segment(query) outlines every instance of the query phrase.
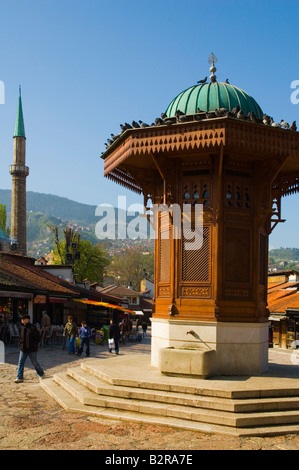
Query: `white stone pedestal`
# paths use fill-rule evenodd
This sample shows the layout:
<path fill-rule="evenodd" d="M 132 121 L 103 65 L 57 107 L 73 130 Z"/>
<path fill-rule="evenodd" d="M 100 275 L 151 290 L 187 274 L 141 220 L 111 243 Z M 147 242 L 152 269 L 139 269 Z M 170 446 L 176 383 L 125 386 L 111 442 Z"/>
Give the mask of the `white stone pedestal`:
<path fill-rule="evenodd" d="M 215 375 L 251 375 L 263 373 L 268 369 L 268 339 L 269 323 L 240 323 L 206 322 L 185 321 L 170 319 L 160 319 L 152 318 L 152 333 L 151 362 L 152 366 L 159 368 L 160 360 L 160 348 L 204 348 L 216 351 L 215 368 Z"/>

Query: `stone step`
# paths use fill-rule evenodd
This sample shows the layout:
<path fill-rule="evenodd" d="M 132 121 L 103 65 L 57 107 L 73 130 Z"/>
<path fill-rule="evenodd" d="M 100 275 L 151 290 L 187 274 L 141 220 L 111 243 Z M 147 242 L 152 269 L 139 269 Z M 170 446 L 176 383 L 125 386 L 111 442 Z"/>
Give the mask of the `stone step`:
<path fill-rule="evenodd" d="M 299 387 L 289 386 L 284 387 L 254 388 L 249 388 L 245 386 L 244 389 L 228 389 L 219 385 L 219 388 L 214 387 L 209 387 L 209 380 L 200 382 L 205 382 L 204 386 L 198 386 L 195 380 L 196 385 L 187 385 L 178 379 L 173 382 L 167 381 L 163 382 L 163 377 L 158 381 L 148 381 L 145 379 L 131 379 L 129 376 L 125 377 L 114 375 L 114 371 L 102 365 L 99 367 L 99 361 L 89 361 L 81 364 L 81 368 L 85 371 L 112 385 L 128 387 L 134 387 L 142 389 L 148 389 L 156 391 L 163 391 L 197 395 L 216 398 L 238 399 L 243 399 L 254 398 L 258 399 L 263 398 L 276 398 L 295 397 L 299 398 Z M 217 380 L 217 376 L 212 379 Z"/>
<path fill-rule="evenodd" d="M 253 412 L 274 411 L 299 410 L 299 397 L 268 398 L 252 399 L 240 399 L 236 400 L 216 397 L 211 397 L 157 390 L 153 390 L 137 387 L 133 387 L 114 385 L 109 384 L 82 367 L 72 368 L 67 370 L 67 374 L 87 388 L 100 395 L 142 400 L 152 401 L 170 404 L 192 406 L 198 408 L 205 408 L 238 413 Z"/>
<path fill-rule="evenodd" d="M 105 408 L 110 408 L 125 411 L 133 411 L 141 414 L 145 414 L 186 419 L 192 421 L 199 421 L 211 424 L 219 424 L 232 427 L 237 426 L 236 418 L 233 414 L 220 411 L 206 410 L 199 410 L 193 407 L 156 402 L 144 400 L 119 398 L 114 396 L 100 396 L 79 383 L 65 373 L 54 374 L 54 380 L 62 387 L 81 403 L 85 405 L 98 406 Z"/>
<path fill-rule="evenodd" d="M 127 386 L 113 385 L 110 384 L 96 376 L 87 372 L 80 367 L 67 369 L 67 374 L 81 384 L 97 394 L 106 396 L 149 401 L 178 405 L 191 406 L 198 408 L 208 408 L 217 410 L 234 411 L 234 401 L 230 399 L 223 399 L 215 397 L 214 398 L 196 395 L 178 393 L 160 390 L 152 390 L 143 388 Z"/>
<path fill-rule="evenodd" d="M 82 404 L 86 405 L 130 411 L 161 416 L 178 418 L 207 423 L 214 425 L 219 424 L 225 426 L 238 427 L 236 428 L 244 427 L 265 426 L 282 424 L 299 424 L 299 411 L 279 411 L 243 413 L 236 413 L 218 410 L 203 408 L 197 408 L 193 406 L 177 405 L 146 400 L 121 398 L 113 396 L 106 396 L 100 395 L 90 390 L 75 380 L 66 373 L 54 374 L 54 380 L 60 385 Z"/>
<path fill-rule="evenodd" d="M 83 413 L 89 416 L 106 419 L 122 421 L 136 422 L 145 424 L 160 425 L 167 426 L 176 429 L 181 429 L 191 431 L 196 431 L 210 434 L 221 434 L 236 437 L 244 437 L 257 436 L 262 437 L 280 435 L 286 434 L 299 433 L 299 424 L 263 426 L 250 428 L 235 428 L 228 426 L 218 424 L 214 425 L 202 422 L 179 418 L 150 415 L 138 413 L 131 411 L 122 411 L 98 407 L 87 405 L 81 403 L 51 378 L 47 378 L 40 382 L 41 386 L 49 396 L 56 400 L 57 403 L 66 410 L 74 412 Z"/>

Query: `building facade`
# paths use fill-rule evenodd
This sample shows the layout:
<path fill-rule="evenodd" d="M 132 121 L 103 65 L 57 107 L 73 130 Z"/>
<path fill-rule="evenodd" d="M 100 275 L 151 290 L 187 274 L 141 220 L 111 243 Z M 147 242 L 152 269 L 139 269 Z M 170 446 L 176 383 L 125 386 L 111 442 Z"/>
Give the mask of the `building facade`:
<path fill-rule="evenodd" d="M 270 342 L 271 346 L 286 349 L 299 347 L 299 272 L 295 271 L 285 271 L 283 272 L 271 273 L 268 277 L 268 306 L 270 313 L 269 319 L 271 328 L 270 333 Z"/>

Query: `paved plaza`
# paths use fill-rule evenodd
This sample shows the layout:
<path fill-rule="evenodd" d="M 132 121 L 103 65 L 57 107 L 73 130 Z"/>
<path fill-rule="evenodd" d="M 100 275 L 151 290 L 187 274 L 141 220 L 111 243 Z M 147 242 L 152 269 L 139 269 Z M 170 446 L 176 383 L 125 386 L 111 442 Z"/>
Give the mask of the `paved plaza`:
<path fill-rule="evenodd" d="M 24 383 L 15 384 L 18 356 L 18 346 L 12 345 L 5 350 L 5 363 L 0 365 L 0 380 L 1 388 L 0 411 L 0 450 L 30 449 L 41 450 L 78 450 L 82 449 L 97 450 L 183 450 L 187 451 L 204 450 L 259 450 L 299 450 L 299 435 L 293 434 L 280 436 L 240 438 L 174 429 L 164 426 L 128 422 L 89 417 L 81 413 L 66 412 L 40 387 L 38 378 L 29 361 L 26 364 Z M 48 377 L 59 371 L 63 371 L 69 366 L 74 366 L 89 360 L 88 358 L 69 355 L 67 349 L 63 350 L 60 346 L 40 348 L 38 358 Z M 131 342 L 121 346 L 119 357 L 115 356 L 115 360 L 124 355 L 130 356 L 138 368 L 138 360 L 145 355 L 150 355 L 150 333 L 140 342 Z M 270 349 L 269 354 L 270 363 L 278 365 L 280 372 L 284 367 L 288 376 L 299 368 L 290 352 Z M 111 358 L 106 345 L 91 345 L 91 357 L 104 361 Z"/>

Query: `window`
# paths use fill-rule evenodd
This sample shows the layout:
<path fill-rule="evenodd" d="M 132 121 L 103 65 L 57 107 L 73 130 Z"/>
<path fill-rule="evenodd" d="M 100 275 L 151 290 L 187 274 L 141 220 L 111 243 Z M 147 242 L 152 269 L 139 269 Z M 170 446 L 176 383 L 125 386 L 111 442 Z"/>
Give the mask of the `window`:
<path fill-rule="evenodd" d="M 206 179 L 197 179 L 185 181 L 183 187 L 183 203 L 193 205 L 198 204 L 202 204 L 205 206 L 210 206 L 210 181 Z"/>
<path fill-rule="evenodd" d="M 243 183 L 239 180 L 240 181 L 231 181 L 227 182 L 226 186 L 225 199 L 225 206 L 230 207 L 246 209 L 250 209 L 250 195 L 249 186 Z"/>

